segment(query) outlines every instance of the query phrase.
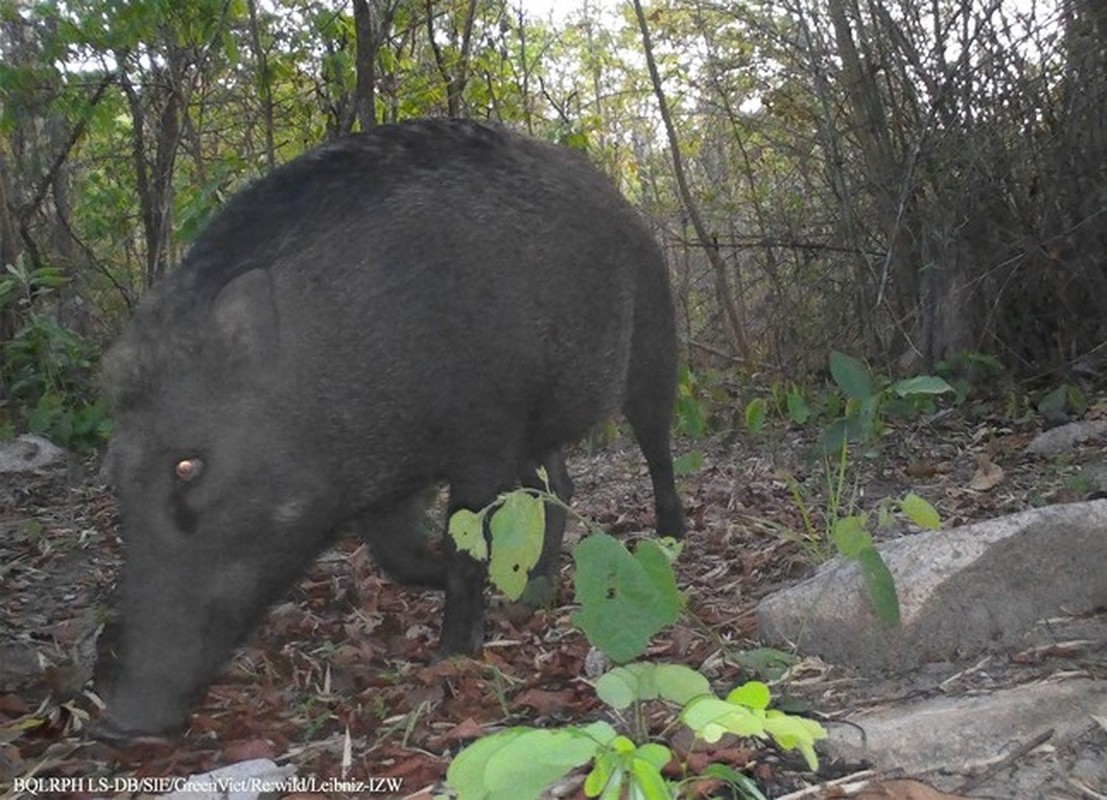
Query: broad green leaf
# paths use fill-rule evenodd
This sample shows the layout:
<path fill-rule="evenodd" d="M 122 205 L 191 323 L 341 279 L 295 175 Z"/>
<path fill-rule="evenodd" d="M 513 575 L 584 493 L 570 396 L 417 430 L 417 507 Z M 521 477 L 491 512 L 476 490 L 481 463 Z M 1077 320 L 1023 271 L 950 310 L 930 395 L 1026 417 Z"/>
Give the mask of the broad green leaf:
<path fill-rule="evenodd" d="M 872 545 L 860 551 L 859 558 L 862 574 L 874 612 L 885 623 L 890 626 L 899 626 L 901 620 L 900 609 L 894 579 L 878 550 Z"/>
<path fill-rule="evenodd" d="M 675 404 L 675 416 L 678 428 L 683 433 L 694 439 L 702 438 L 706 434 L 707 426 L 707 418 L 703 405 L 682 386 Z"/>
<path fill-rule="evenodd" d="M 623 776 L 619 757 L 613 752 L 605 749 L 596 755 L 592 769 L 585 780 L 584 789 L 585 795 L 589 797 L 618 798 L 622 788 Z"/>
<path fill-rule="evenodd" d="M 872 537 L 865 528 L 861 517 L 854 515 L 838 519 L 834 524 L 831 536 L 835 548 L 846 558 L 857 559 L 865 548 L 872 548 Z"/>
<path fill-rule="evenodd" d="M 716 742 L 726 733 L 749 737 L 759 737 L 764 735 L 764 715 L 755 712 L 743 706 L 733 704 L 713 696 L 705 696 L 693 700 L 681 712 L 681 720 L 701 738 L 710 743 Z"/>
<path fill-rule="evenodd" d="M 635 702 L 660 698 L 683 706 L 693 698 L 710 692 L 710 685 L 702 674 L 684 665 L 643 662 L 613 668 L 598 679 L 595 685 L 597 696 L 611 707 L 621 710 L 628 707 Z"/>
<path fill-rule="evenodd" d="M 644 651 L 650 638 L 660 630 L 676 620 L 680 607 L 680 598 L 671 564 L 663 550 L 652 540 L 641 540 L 633 556 L 617 539 L 598 532 L 587 537 L 574 548 L 576 600 L 582 607 L 572 615 L 574 623 L 582 629 L 591 643 L 603 651 L 616 663 L 628 662 Z"/>
<path fill-rule="evenodd" d="M 762 647 L 738 653 L 736 661 L 743 669 L 769 680 L 775 680 L 781 677 L 785 671 L 797 662 L 797 658 L 791 654 L 774 648 Z"/>
<path fill-rule="evenodd" d="M 920 395 L 936 395 L 950 393 L 954 393 L 953 387 L 941 377 L 925 375 L 914 377 L 896 382 L 892 385 L 891 390 L 897 395 L 902 398 Z"/>
<path fill-rule="evenodd" d="M 1068 402 L 1069 393 L 1067 384 L 1063 384 L 1054 390 L 1043 396 L 1039 401 L 1037 407 L 1040 414 L 1047 417 L 1059 417 L 1065 414 Z"/>
<path fill-rule="evenodd" d="M 585 727 L 550 730 L 527 728 L 513 728 L 479 739 L 461 752 L 449 766 L 446 781 L 466 800 L 528 800 L 539 797 L 544 790 L 571 770 L 588 762 L 616 736 L 614 729 L 607 723 L 599 722 Z"/>
<path fill-rule="evenodd" d="M 790 391 L 787 397 L 787 406 L 790 418 L 796 423 L 801 425 L 805 424 L 809 419 L 811 414 L 810 409 L 803 396 L 797 391 Z"/>
<path fill-rule="evenodd" d="M 704 459 L 702 452 L 696 451 L 692 451 L 674 460 L 673 468 L 675 474 L 679 477 L 686 476 L 697 472 L 703 467 Z"/>
<path fill-rule="evenodd" d="M 487 544 L 483 531 L 483 515 L 467 509 L 459 509 L 451 515 L 448 525 L 448 533 L 454 539 L 457 549 L 468 553 L 475 559 L 482 561 L 487 560 L 488 556 Z"/>
<path fill-rule="evenodd" d="M 936 530 L 941 527 L 941 520 L 939 514 L 929 502 L 914 493 L 908 493 L 900 502 L 900 506 L 904 512 L 915 524 L 927 529 Z"/>
<path fill-rule="evenodd" d="M 672 751 L 666 746 L 656 743 L 647 743 L 637 748 L 636 753 L 636 757 L 645 761 L 660 769 L 667 765 L 673 758 Z"/>
<path fill-rule="evenodd" d="M 771 700 L 771 694 L 767 685 L 759 681 L 749 681 L 731 691 L 726 698 L 727 702 L 740 705 L 755 711 L 761 711 L 767 709 Z"/>
<path fill-rule="evenodd" d="M 876 393 L 870 371 L 863 363 L 849 356 L 838 351 L 832 351 L 829 360 L 830 372 L 836 384 L 850 397 L 862 401 L 874 397 Z"/>
<path fill-rule="evenodd" d="M 763 398 L 755 398 L 746 406 L 745 413 L 745 422 L 748 430 L 754 433 L 760 432 L 764 428 L 767 415 L 767 404 Z"/>
<path fill-rule="evenodd" d="M 818 768 L 818 761 L 814 749 L 814 741 L 826 739 L 828 735 L 825 729 L 818 722 L 801 717 L 784 714 L 775 710 L 771 710 L 766 713 L 765 730 L 780 747 L 787 751 L 798 749 L 803 755 L 810 770 L 815 772 Z"/>
<path fill-rule="evenodd" d="M 530 569 L 536 564 L 541 554 L 545 531 L 545 509 L 543 501 L 521 490 L 508 493 L 500 507 L 492 512 L 490 524 L 492 546 L 489 576 L 498 588 L 511 600 L 518 599 L 526 587 Z"/>
<path fill-rule="evenodd" d="M 631 761 L 630 769 L 634 782 L 633 786 L 636 791 L 632 792 L 632 797 L 640 797 L 644 800 L 671 800 L 672 795 L 669 790 L 667 782 L 661 774 L 660 769 L 651 759 L 636 756 Z M 644 745 L 644 749 L 652 746 Z M 651 745 L 655 747 L 662 747 L 659 745 Z M 664 763 L 668 762 L 667 758 Z"/>

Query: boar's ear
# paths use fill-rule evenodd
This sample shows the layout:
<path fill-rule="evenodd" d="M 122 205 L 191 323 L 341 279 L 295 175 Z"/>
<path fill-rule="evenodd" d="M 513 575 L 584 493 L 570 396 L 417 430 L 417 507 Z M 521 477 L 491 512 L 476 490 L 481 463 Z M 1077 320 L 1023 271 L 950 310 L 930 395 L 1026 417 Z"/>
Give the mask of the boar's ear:
<path fill-rule="evenodd" d="M 213 327 L 219 341 L 219 347 L 234 368 L 243 368 L 252 373 L 255 369 L 273 365 L 278 350 L 279 330 L 277 310 L 274 301 L 269 272 L 259 267 L 236 277 L 221 290 L 213 303 L 212 312 Z"/>

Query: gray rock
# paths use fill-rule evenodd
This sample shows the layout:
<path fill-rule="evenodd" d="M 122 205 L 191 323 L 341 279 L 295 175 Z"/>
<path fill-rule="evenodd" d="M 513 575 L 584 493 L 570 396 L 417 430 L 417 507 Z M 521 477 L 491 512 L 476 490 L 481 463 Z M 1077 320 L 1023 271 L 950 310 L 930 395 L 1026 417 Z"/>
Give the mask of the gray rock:
<path fill-rule="evenodd" d="M 61 461 L 66 455 L 66 451 L 42 437 L 32 434 L 24 434 L 8 442 L 0 442 L 0 474 L 31 472 L 41 469 Z"/>
<path fill-rule="evenodd" d="M 1074 422 L 1050 429 L 1038 435 L 1026 448 L 1026 452 L 1037 455 L 1052 457 L 1071 451 L 1077 445 L 1090 439 L 1107 435 L 1107 420 L 1091 420 Z"/>
<path fill-rule="evenodd" d="M 1061 613 L 1076 614 L 1107 604 L 1107 501 L 1101 500 L 1032 510 L 961 528 L 913 535 L 881 545 L 880 550 L 894 577 L 901 606 L 902 626 L 896 630 L 880 622 L 871 610 L 857 565 L 838 558 L 827 563 L 813 578 L 761 600 L 757 614 L 762 637 L 770 642 L 796 645 L 802 652 L 820 655 L 829 661 L 854 666 L 865 672 L 910 670 L 930 661 L 949 660 L 1014 641 L 1038 620 Z"/>
<path fill-rule="evenodd" d="M 1083 735 L 1094 722 L 1093 717 L 1107 714 L 1107 683 L 1086 679 L 1064 681 L 1032 684 L 972 697 L 941 697 L 850 715 L 843 722 L 828 724 L 830 737 L 825 750 L 832 755 L 854 761 L 865 759 L 881 770 L 900 769 L 911 775 L 946 769 L 962 772 L 991 763 L 1053 729 L 1047 744 L 1054 749 Z"/>

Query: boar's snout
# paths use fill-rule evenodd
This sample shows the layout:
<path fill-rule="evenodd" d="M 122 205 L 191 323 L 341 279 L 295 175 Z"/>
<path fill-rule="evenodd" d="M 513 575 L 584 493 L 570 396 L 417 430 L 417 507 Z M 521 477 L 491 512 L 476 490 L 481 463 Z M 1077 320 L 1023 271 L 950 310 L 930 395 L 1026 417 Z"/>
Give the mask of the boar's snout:
<path fill-rule="evenodd" d="M 88 730 L 89 735 L 93 738 L 106 743 L 121 746 L 127 746 L 141 744 L 169 744 L 183 728 L 183 720 L 172 729 L 157 733 L 129 729 L 110 716 L 104 716 L 91 725 Z"/>

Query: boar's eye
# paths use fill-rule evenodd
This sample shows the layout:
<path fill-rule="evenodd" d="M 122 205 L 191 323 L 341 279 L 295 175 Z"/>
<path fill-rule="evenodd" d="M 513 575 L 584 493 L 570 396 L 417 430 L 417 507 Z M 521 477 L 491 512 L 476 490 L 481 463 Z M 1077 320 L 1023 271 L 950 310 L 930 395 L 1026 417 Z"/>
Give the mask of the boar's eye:
<path fill-rule="evenodd" d="M 187 483 L 192 481 L 199 477 L 203 470 L 204 462 L 200 459 L 194 457 L 189 459 L 183 459 L 177 462 L 174 469 L 175 476 L 181 483 Z"/>

